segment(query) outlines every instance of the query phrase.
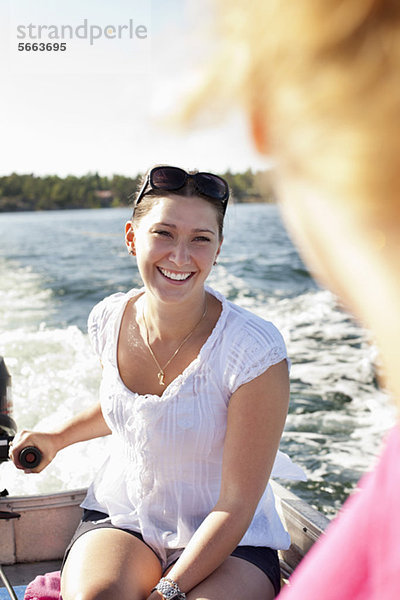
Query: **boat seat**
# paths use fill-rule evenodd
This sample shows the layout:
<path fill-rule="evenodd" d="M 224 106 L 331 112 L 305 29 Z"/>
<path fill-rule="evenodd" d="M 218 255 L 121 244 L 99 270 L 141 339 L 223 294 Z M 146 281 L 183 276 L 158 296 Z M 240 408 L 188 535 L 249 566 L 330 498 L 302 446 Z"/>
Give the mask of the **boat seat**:
<path fill-rule="evenodd" d="M 24 600 L 62 600 L 60 593 L 60 571 L 55 571 L 47 574 L 37 576 L 32 582 L 28 584 L 25 591 Z"/>

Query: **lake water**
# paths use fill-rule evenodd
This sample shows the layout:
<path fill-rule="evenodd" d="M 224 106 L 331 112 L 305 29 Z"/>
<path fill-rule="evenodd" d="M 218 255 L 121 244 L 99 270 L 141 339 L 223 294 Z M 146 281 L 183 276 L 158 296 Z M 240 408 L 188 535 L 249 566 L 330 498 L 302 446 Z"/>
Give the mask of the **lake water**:
<path fill-rule="evenodd" d="M 363 473 L 373 464 L 385 433 L 394 423 L 394 411 L 386 396 L 377 386 L 374 364 L 377 359 L 376 348 L 368 343 L 368 336 L 340 307 L 331 293 L 318 287 L 310 276 L 283 228 L 277 207 L 273 205 L 233 205 L 229 210 L 222 253 L 208 283 L 240 305 L 275 323 L 284 335 L 293 365 L 291 373 L 291 406 L 281 446 L 308 474 L 309 482 L 290 484 L 293 491 L 330 516 L 335 513 Z M 96 401 L 100 367 L 90 348 L 86 331 L 86 320 L 91 307 L 106 295 L 141 285 L 134 259 L 128 255 L 124 245 L 123 227 L 130 214 L 129 209 L 91 210 L 9 214 L 0 214 L 0 354 L 4 356 L 13 381 L 14 416 L 20 428 L 51 428 Z M 7 462 L 0 467 L 0 487 L 7 487 L 12 496 L 78 488 L 87 485 L 105 457 L 108 445 L 102 440 L 94 440 L 62 450 L 49 468 L 39 475 L 24 475 Z"/>

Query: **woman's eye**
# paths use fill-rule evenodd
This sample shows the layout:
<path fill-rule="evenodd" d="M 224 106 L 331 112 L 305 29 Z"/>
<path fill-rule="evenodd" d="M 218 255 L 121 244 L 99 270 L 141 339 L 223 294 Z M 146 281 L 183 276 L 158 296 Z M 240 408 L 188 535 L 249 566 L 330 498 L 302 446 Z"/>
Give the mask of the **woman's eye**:
<path fill-rule="evenodd" d="M 153 233 L 160 236 L 164 236 L 168 237 L 172 234 L 169 231 L 165 230 L 155 230 Z"/>
<path fill-rule="evenodd" d="M 206 236 L 197 236 L 195 239 L 195 241 L 205 242 L 209 242 L 210 240 L 211 239 Z"/>

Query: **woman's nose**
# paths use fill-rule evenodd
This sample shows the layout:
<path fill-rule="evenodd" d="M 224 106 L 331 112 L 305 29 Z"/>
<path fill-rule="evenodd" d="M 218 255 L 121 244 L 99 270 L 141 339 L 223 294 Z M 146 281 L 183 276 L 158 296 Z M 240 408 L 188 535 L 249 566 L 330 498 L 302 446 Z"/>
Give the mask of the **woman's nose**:
<path fill-rule="evenodd" d="M 178 266 L 182 266 L 188 264 L 190 261 L 190 253 L 186 243 L 182 242 L 178 242 L 171 251 L 170 256 L 170 260 Z"/>

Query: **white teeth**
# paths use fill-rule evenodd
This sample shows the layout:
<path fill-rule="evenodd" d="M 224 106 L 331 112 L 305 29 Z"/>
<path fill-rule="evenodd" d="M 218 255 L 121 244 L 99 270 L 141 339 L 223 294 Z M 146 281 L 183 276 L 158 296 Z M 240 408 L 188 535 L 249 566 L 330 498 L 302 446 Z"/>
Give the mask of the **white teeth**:
<path fill-rule="evenodd" d="M 174 280 L 184 280 L 190 277 L 191 273 L 174 273 L 161 268 L 160 269 L 160 270 L 164 276 Z"/>

